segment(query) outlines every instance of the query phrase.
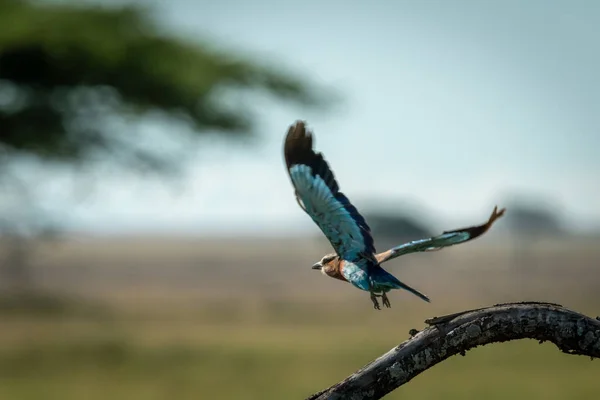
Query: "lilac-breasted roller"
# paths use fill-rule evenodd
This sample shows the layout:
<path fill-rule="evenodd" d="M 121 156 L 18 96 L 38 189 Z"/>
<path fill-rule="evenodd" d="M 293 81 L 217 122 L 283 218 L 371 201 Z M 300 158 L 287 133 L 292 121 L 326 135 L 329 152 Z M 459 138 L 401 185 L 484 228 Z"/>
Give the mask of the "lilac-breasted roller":
<path fill-rule="evenodd" d="M 336 253 L 327 254 L 318 262 L 312 266 L 327 276 L 348 282 L 360 289 L 369 292 L 375 309 L 380 309 L 377 298 L 381 297 L 383 303 L 388 309 L 391 305 L 386 293 L 393 289 L 404 289 L 429 302 L 429 298 L 415 289 L 403 283 L 381 267 L 382 263 L 408 253 L 431 251 L 466 242 L 484 234 L 496 220 L 504 214 L 505 209 L 499 210 L 495 207 L 487 222 L 482 225 L 447 231 L 437 236 L 408 242 L 377 254 L 369 226 L 365 220 L 340 190 L 337 182 L 328 164 L 321 153 L 316 153 L 313 149 L 313 140 L 311 132 L 307 130 L 304 122 L 298 121 L 288 129 L 284 145 L 284 155 L 288 172 L 295 190 L 296 199 L 301 208 L 309 215 L 327 237 Z"/>

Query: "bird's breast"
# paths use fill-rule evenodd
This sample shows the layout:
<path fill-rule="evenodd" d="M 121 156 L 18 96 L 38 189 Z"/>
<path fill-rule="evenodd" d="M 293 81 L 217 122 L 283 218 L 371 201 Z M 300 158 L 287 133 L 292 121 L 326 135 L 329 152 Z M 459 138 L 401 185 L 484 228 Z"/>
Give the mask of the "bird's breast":
<path fill-rule="evenodd" d="M 343 274 L 342 272 L 343 264 L 343 260 L 340 260 L 338 263 L 329 265 L 328 268 L 323 269 L 324 273 L 330 277 L 344 281 L 346 281 L 346 279 Z"/>

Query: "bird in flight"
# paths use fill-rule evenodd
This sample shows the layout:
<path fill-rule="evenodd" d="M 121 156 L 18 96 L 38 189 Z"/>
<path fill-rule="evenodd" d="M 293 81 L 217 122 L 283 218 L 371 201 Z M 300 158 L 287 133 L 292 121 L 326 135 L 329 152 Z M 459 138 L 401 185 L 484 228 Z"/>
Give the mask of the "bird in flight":
<path fill-rule="evenodd" d="M 448 231 L 436 236 L 405 243 L 380 253 L 376 253 L 374 242 L 369 226 L 363 217 L 340 190 L 332 171 L 320 152 L 316 153 L 313 148 L 313 137 L 303 121 L 298 121 L 290 127 L 284 142 L 284 155 L 287 169 L 295 190 L 296 199 L 299 205 L 315 222 L 330 242 L 335 252 L 326 255 L 311 267 L 327 276 L 348 282 L 360 289 L 369 292 L 374 309 L 381 310 L 377 297 L 381 299 L 384 305 L 389 308 L 391 304 L 386 293 L 393 289 L 405 289 L 429 303 L 429 298 L 415 289 L 403 283 L 381 267 L 382 263 L 405 254 L 438 250 L 442 248 L 466 242 L 484 234 L 498 218 L 503 216 L 505 209 L 499 210 L 495 207 L 487 222 L 481 225 Z"/>

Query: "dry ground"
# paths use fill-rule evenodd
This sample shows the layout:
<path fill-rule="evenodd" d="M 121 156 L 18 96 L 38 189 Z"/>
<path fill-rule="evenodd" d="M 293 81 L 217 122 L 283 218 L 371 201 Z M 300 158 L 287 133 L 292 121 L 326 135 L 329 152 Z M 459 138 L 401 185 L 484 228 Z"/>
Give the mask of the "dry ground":
<path fill-rule="evenodd" d="M 330 280 L 309 267 L 330 249 L 321 240 L 227 239 L 223 240 L 136 238 L 89 239 L 79 238 L 37 250 L 33 261 L 37 286 L 45 290 L 69 295 L 74 309 L 61 314 L 6 313 L 0 316 L 0 399 L 297 399 L 335 382 L 408 337 L 409 328 L 422 328 L 424 318 L 506 301 L 537 300 L 556 302 L 593 316 L 600 314 L 600 247 L 596 239 L 537 243 L 525 252 L 518 252 L 508 243 L 499 245 L 486 239 L 434 253 L 410 255 L 390 262 L 387 270 L 432 297 L 430 305 L 407 293 L 398 291 L 391 294 L 392 309 L 373 311 L 368 295 L 342 282 Z M 589 399 L 600 390 L 600 362 L 561 354 L 549 344 L 518 342 L 485 347 L 447 361 L 423 374 L 387 398 L 453 399 L 487 398 Z"/>

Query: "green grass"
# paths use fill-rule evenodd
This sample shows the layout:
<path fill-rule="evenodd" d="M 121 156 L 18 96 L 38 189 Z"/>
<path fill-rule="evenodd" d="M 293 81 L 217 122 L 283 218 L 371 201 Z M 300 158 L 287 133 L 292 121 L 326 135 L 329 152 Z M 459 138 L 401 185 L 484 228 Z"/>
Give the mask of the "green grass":
<path fill-rule="evenodd" d="M 285 324 L 207 324 L 203 321 L 129 321 L 125 319 L 107 326 L 105 322 L 50 321 L 38 325 L 42 331 L 27 340 L 4 346 L 0 352 L 0 399 L 129 399 L 290 399 L 303 398 L 340 380 L 406 338 L 407 326 L 393 328 L 390 324 L 378 335 L 370 327 L 357 325 L 337 326 L 334 316 L 329 324 L 307 324 L 292 326 Z M 387 397 L 391 399 L 509 399 L 593 399 L 600 388 L 600 362 L 583 357 L 562 354 L 551 344 L 541 345 L 534 341 L 521 341 L 482 347 L 471 351 L 464 357 L 454 357 L 430 369 Z M 4 321 L 3 328 L 17 332 L 31 326 L 31 321 Z M 161 330 L 162 334 L 151 336 Z"/>

